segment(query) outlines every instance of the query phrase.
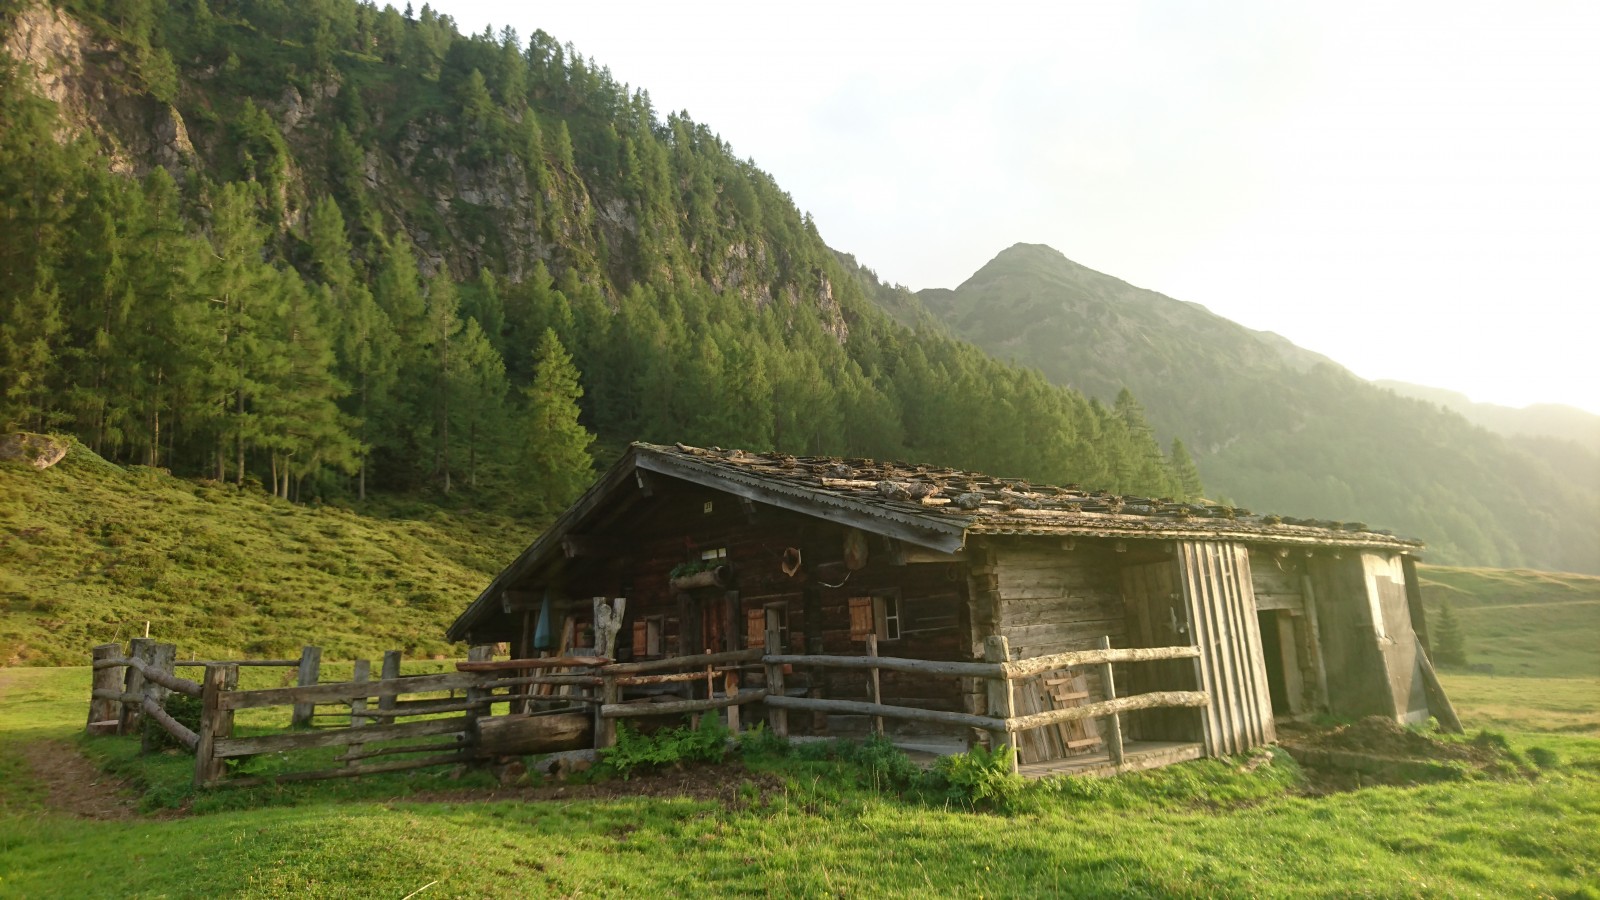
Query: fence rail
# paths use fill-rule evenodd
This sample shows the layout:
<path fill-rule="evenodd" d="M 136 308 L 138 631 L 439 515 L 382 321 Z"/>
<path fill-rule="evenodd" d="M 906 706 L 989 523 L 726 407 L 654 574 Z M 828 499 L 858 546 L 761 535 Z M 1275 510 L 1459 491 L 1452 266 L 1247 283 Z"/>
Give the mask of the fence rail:
<path fill-rule="evenodd" d="M 761 702 L 774 734 L 788 736 L 788 711 L 869 716 L 880 735 L 886 719 L 971 728 L 991 733 L 994 746 L 1015 746 L 1017 733 L 1075 720 L 1102 719 L 1109 725 L 1108 749 L 1113 763 L 1122 763 L 1119 714 L 1144 708 L 1205 706 L 1209 695 L 1196 691 L 1164 691 L 1117 697 L 1110 665 L 1190 658 L 1199 652 L 1193 647 L 1114 649 L 1103 638 L 1101 648 L 1012 661 L 1005 637 L 987 638 L 984 662 L 940 661 L 876 656 L 876 640 L 868 639 L 866 656 L 781 654 L 779 634 L 769 631 L 765 647 L 619 663 L 601 655 L 491 661 L 482 647 L 446 674 L 401 675 L 399 651 L 385 653 L 379 679 L 370 679 L 371 661 L 355 660 L 351 682 L 320 683 L 321 650 L 307 646 L 298 660 L 176 661 L 175 646 L 134 638 L 126 652 L 114 643 L 94 647 L 89 731 L 131 733 L 144 722 L 146 749 L 157 726 L 195 756 L 195 785 L 244 785 L 361 775 L 475 761 L 526 746 L 613 746 L 618 720 L 649 716 L 722 713 L 737 732 L 743 706 Z M 984 684 L 988 703 L 983 713 L 883 704 L 878 676 L 883 671 L 978 680 Z M 1100 666 L 1105 699 L 1078 706 L 1018 716 L 1013 703 L 1013 681 L 1073 666 Z M 789 696 L 784 677 L 797 667 L 862 671 L 868 676 L 868 701 Z M 346 747 L 333 769 L 224 779 L 227 761 L 281 752 Z M 234 736 L 236 711 L 292 706 L 291 725 L 303 729 L 281 734 Z M 298 668 L 295 686 L 240 690 L 239 670 L 254 665 Z M 178 721 L 164 706 L 171 692 L 201 699 L 198 729 Z M 678 695 L 624 698 L 624 689 L 660 686 Z M 204 666 L 200 682 L 172 674 L 177 665 Z M 310 728 L 313 718 L 348 717 L 348 726 Z M 765 675 L 765 684 L 747 688 L 742 676 L 754 666 Z M 512 715 L 492 715 L 494 705 L 510 703 Z M 344 707 L 342 712 L 316 713 L 316 707 Z"/>

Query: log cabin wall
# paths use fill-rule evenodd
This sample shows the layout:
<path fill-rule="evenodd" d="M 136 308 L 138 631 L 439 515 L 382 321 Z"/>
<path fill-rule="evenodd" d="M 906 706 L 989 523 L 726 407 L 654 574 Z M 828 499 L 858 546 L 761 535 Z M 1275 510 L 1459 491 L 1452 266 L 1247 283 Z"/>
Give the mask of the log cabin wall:
<path fill-rule="evenodd" d="M 935 660 L 971 660 L 964 637 L 969 627 L 965 565 L 956 561 L 903 564 L 894 542 L 864 533 L 865 566 L 853 571 L 845 564 L 844 547 L 849 528 L 821 519 L 757 503 L 709 488 L 659 479 L 650 505 L 597 538 L 614 555 L 573 571 L 563 585 L 571 616 L 587 619 L 590 595 L 628 597 L 616 657 L 627 660 L 762 646 L 768 621 L 780 627 L 786 652 L 860 656 L 867 652 L 861 609 L 876 606 L 877 614 L 869 618 L 880 655 Z M 881 672 L 882 703 L 955 711 L 962 710 L 961 680 Z M 868 699 L 866 672 L 795 668 L 785 685 L 792 692 L 839 699 Z M 730 578 L 725 585 L 681 591 L 669 587 L 673 569 L 710 553 L 726 554 L 715 562 L 729 566 Z M 831 723 L 795 715 L 790 726 L 795 733 L 827 730 Z M 792 576 L 782 570 L 786 550 L 799 549 L 803 568 Z M 762 686 L 763 676 L 754 670 L 743 675 L 746 687 Z M 890 721 L 890 732 L 909 733 Z M 843 728 L 866 723 L 832 722 Z"/>

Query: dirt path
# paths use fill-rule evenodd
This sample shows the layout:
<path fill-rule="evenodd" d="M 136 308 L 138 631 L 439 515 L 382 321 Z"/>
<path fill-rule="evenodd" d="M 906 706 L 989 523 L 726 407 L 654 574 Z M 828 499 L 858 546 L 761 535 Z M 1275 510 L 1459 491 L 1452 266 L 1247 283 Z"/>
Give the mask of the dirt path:
<path fill-rule="evenodd" d="M 105 820 L 124 820 L 138 817 L 136 795 L 123 782 L 101 771 L 68 742 L 48 739 L 22 744 L 18 749 L 36 780 L 45 790 L 45 804 L 53 811 L 84 819 Z"/>
<path fill-rule="evenodd" d="M 58 739 L 9 741 L 5 751 L 22 759 L 34 779 L 43 789 L 45 806 L 52 811 L 80 818 L 98 820 L 124 820 L 138 817 L 136 795 L 126 784 L 102 771 L 92 763 L 70 742 Z M 4 667 L 0 667 L 0 702 L 5 702 L 8 691 L 16 680 Z"/>

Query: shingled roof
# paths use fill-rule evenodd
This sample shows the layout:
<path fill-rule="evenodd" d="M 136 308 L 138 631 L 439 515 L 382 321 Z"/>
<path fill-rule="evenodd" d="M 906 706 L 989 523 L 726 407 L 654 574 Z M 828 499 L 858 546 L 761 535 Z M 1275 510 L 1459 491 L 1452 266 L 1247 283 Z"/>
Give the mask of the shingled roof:
<path fill-rule="evenodd" d="M 1423 543 L 1367 528 L 1364 524 L 1288 518 L 1205 502 L 1191 503 L 1045 485 L 948 468 L 841 457 L 809 457 L 674 445 L 636 444 L 498 576 L 448 630 L 449 640 L 463 640 L 470 624 L 499 604 L 499 592 L 563 554 L 562 541 L 597 513 L 609 497 L 630 488 L 638 472 L 652 472 L 779 507 L 839 522 L 946 553 L 962 548 L 972 535 L 1004 535 L 1192 540 L 1246 540 L 1259 543 L 1414 551 Z"/>
<path fill-rule="evenodd" d="M 1367 528 L 1364 523 L 1288 518 L 1204 501 L 1188 502 L 1112 494 L 1071 485 L 1054 486 L 948 468 L 852 458 L 814 457 L 635 443 L 639 466 L 682 476 L 713 486 L 715 481 L 765 486 L 820 505 L 844 504 L 890 520 L 919 525 L 945 535 L 957 530 L 964 535 L 1023 535 L 1189 539 L 1244 539 L 1261 542 L 1411 550 L 1422 548 L 1422 542 Z"/>

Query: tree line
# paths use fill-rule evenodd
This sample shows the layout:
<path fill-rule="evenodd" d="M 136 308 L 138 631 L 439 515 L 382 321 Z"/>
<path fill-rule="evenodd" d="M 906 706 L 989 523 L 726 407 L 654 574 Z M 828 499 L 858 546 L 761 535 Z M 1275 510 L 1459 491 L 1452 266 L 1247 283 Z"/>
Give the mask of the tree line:
<path fill-rule="evenodd" d="M 17 64 L 0 65 L 0 222 L 0 425 L 70 431 L 106 458 L 262 486 L 289 500 L 395 491 L 471 492 L 538 515 L 558 511 L 631 439 L 912 460 L 1156 496 L 1197 497 L 1202 487 L 1181 442 L 1163 453 L 1131 393 L 1106 406 L 936 331 L 906 329 L 879 312 L 773 180 L 681 112 L 659 119 L 647 97 L 540 31 L 524 46 L 511 31 L 462 37 L 446 17 L 333 0 L 309 4 L 71 4 L 71 9 L 122 47 L 142 94 L 175 104 L 196 137 L 197 159 L 176 174 L 153 164 L 141 179 L 116 171 L 95 134 L 61 142 L 62 121 Z M 330 82 L 344 87 L 292 133 L 268 109 L 281 82 L 326 97 Z M 441 185 L 471 179 L 504 187 L 514 204 L 429 203 Z M 530 241 L 505 239 L 525 224 Z"/>

